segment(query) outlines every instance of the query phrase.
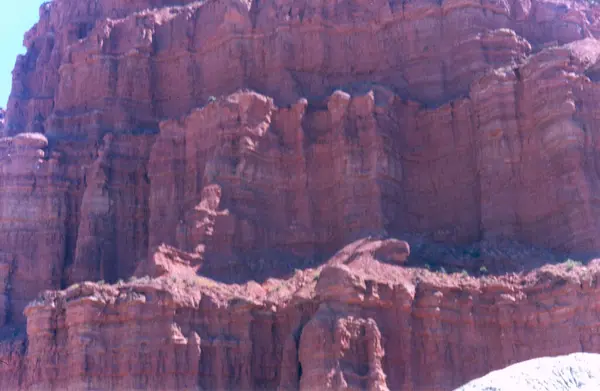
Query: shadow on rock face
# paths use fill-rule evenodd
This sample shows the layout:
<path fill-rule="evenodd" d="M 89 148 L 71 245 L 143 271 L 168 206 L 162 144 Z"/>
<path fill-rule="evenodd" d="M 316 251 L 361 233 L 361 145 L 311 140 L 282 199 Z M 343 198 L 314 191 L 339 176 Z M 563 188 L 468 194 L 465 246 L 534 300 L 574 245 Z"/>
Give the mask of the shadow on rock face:
<path fill-rule="evenodd" d="M 404 264 L 410 254 L 410 246 L 408 242 L 396 239 L 389 239 L 383 241 L 380 248 L 374 252 L 375 257 L 379 260 L 387 263 Z"/>
<path fill-rule="evenodd" d="M 461 273 L 475 277 L 496 276 L 518 273 L 527 273 L 547 265 L 563 265 L 567 270 L 586 265 L 593 259 L 598 258 L 596 254 L 561 254 L 544 249 L 508 240 L 482 241 L 462 246 L 438 243 L 432 240 L 409 234 L 399 234 L 391 237 L 369 235 L 352 241 L 334 253 L 315 253 L 311 256 L 300 256 L 284 249 L 225 254 L 203 252 L 199 253 L 189 253 L 177 248 L 183 258 L 197 259 L 191 263 L 196 265 L 198 274 L 223 283 L 242 284 L 251 281 L 263 282 L 271 278 L 284 279 L 289 278 L 299 271 L 337 265 L 346 266 L 352 269 L 369 269 L 382 267 L 393 273 L 408 269 L 424 269 L 444 274 Z"/>
<path fill-rule="evenodd" d="M 413 234 L 398 235 L 404 238 L 410 243 L 411 251 L 405 265 L 406 267 L 421 268 L 444 273 L 456 273 L 465 272 L 472 276 L 501 275 L 516 273 L 527 273 L 546 265 L 569 263 L 580 264 L 587 264 L 592 260 L 600 257 L 599 253 L 563 253 L 505 238 L 483 240 L 464 245 L 457 245 L 450 243 L 441 243 L 427 237 Z"/>
<path fill-rule="evenodd" d="M 208 254 L 203 265 L 198 271 L 202 275 L 226 283 L 243 283 L 253 280 L 261 282 L 269 278 L 288 278 L 297 271 L 327 265 L 351 265 L 357 262 L 374 262 L 401 267 L 406 263 L 410 254 L 410 246 L 408 242 L 394 238 L 382 239 L 378 237 L 368 236 L 352 241 L 338 251 L 332 254 L 325 253 L 315 254 L 311 257 L 298 256 L 284 250 L 275 250 L 252 253 L 238 254 L 226 257 L 216 254 Z"/>

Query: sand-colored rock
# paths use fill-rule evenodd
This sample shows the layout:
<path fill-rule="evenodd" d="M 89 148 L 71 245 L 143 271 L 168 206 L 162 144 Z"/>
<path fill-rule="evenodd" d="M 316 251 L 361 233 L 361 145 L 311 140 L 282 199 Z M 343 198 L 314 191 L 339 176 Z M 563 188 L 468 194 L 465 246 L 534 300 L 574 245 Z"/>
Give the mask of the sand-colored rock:
<path fill-rule="evenodd" d="M 592 391 L 600 388 L 600 355 L 589 353 L 574 353 L 569 355 L 554 357 L 546 357 L 534 359 L 512 365 L 506 368 L 491 373 L 481 378 L 472 381 L 454 391 L 508 391 L 517 389 L 531 391 L 568 391 L 572 390 L 587 391 Z"/>

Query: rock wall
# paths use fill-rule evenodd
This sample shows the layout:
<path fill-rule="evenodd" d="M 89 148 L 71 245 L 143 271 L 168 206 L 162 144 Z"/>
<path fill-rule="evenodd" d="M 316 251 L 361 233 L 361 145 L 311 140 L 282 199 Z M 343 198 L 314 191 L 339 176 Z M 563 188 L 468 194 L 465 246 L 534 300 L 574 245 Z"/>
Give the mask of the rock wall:
<path fill-rule="evenodd" d="M 7 113 L 0 121 L 0 352 L 8 364 L 0 369 L 2 389 L 194 389 L 309 389 L 322 388 L 444 390 L 511 362 L 542 355 L 599 349 L 593 335 L 595 268 L 584 270 L 593 277 L 589 287 L 558 274 L 565 288 L 547 286 L 536 276 L 529 289 L 510 279 L 497 291 L 482 280 L 459 285 L 428 275 L 426 284 L 412 271 L 374 259 L 356 269 L 336 265 L 336 251 L 358 238 L 417 235 L 450 246 L 509 239 L 562 252 L 599 250 L 597 117 L 600 21 L 598 10 L 578 1 L 520 1 L 297 2 L 55 0 L 40 7 L 40 21 L 25 35 L 26 54 L 17 58 Z M 558 299 L 567 293 L 564 311 L 543 315 L 536 305 Z M 307 271 L 289 277 L 295 268 L 304 269 L 330 263 L 318 279 Z M 578 325 L 569 334 L 559 328 L 561 315 Z M 356 249 L 342 251 L 350 264 L 364 254 Z M 239 307 L 235 300 L 250 295 L 255 300 Z M 365 267 L 379 270 L 374 277 L 362 277 Z M 501 345 L 496 335 L 509 335 L 511 343 Z M 287 295 L 271 284 L 293 287 Z M 542 325 L 549 339 L 535 332 Z M 103 279 L 113 285 L 87 283 Z"/>
<path fill-rule="evenodd" d="M 449 390 L 489 371 L 536 356 L 559 355 L 581 350 L 597 352 L 600 347 L 597 335 L 600 267 L 595 263 L 587 267 L 549 266 L 521 278 L 515 276 L 476 278 L 400 268 L 377 260 L 373 255 L 381 242 L 361 241 L 346 247 L 323 268 L 300 271 L 288 280 L 272 280 L 262 286 L 252 282 L 242 285 L 227 285 L 183 271 L 189 267 L 181 258 L 167 273 L 110 286 L 87 282 L 59 292 L 51 292 L 26 308 L 28 345 L 21 388 L 36 390 L 81 389 L 139 389 L 162 390 L 189 389 L 234 390 L 240 389 L 319 390 L 365 389 L 374 390 Z M 169 263 L 178 258 L 167 250 Z M 17 366 L 16 355 L 10 363 Z"/>

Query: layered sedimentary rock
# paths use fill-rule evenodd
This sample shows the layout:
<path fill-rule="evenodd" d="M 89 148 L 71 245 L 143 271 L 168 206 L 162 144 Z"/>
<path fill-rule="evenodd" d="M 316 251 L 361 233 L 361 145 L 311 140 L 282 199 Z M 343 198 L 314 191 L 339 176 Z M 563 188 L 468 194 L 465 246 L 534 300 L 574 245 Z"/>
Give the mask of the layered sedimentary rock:
<path fill-rule="evenodd" d="M 9 320 L 24 322 L 23 311 L 26 304 L 42 290 L 59 287 L 64 270 L 66 243 L 67 198 L 66 194 L 67 184 L 59 161 L 60 157 L 55 152 L 46 157 L 48 141 L 44 135 L 37 133 L 21 133 L 14 137 L 0 139 L 0 216 L 0 234 L 2 238 L 0 253 L 2 276 L 2 313 L 0 321 L 3 326 Z"/>
<path fill-rule="evenodd" d="M 538 271 L 526 276 L 474 280 L 409 270 L 408 266 L 425 266 L 421 247 L 400 240 L 417 237 L 449 247 L 518 242 L 556 252 L 599 251 L 598 93 L 600 20 L 598 10 L 578 1 L 528 1 L 296 2 L 57 0 L 40 7 L 40 21 L 25 35 L 26 54 L 17 59 L 6 119 L 0 119 L 0 353 L 8 365 L 0 368 L 2 389 L 316 389 L 445 390 L 512 362 L 537 356 L 599 349 L 595 336 L 596 265 L 571 273 Z M 510 271 L 512 247 L 504 245 L 505 260 L 483 250 L 456 265 L 469 270 Z M 318 277 L 312 268 L 325 264 Z M 337 253 L 344 245 L 369 236 Z"/>
<path fill-rule="evenodd" d="M 8 137 L 24 132 L 44 133 L 58 157 L 67 189 L 63 196 L 66 205 L 63 286 L 82 280 L 126 278 L 161 242 L 176 246 L 189 229 L 190 217 L 206 186 L 220 185 L 223 214 L 217 218 L 211 253 L 232 258 L 276 249 L 297 258 L 330 253 L 350 239 L 377 232 L 420 232 L 450 243 L 465 243 L 501 235 L 560 250 L 596 250 L 595 180 L 593 136 L 576 130 L 594 127 L 594 97 L 596 12 L 579 3 L 551 4 L 546 2 L 477 4 L 463 2 L 427 3 L 298 4 L 207 2 L 124 3 L 104 1 L 86 3 L 61 0 L 41 6 L 40 21 L 25 37 L 27 54 L 18 58 L 4 132 Z M 571 46 L 540 49 L 573 41 Z M 573 136 L 571 147 L 559 140 Z"/>
<path fill-rule="evenodd" d="M 600 270 L 596 261 L 587 267 L 550 266 L 522 277 L 515 276 L 476 278 L 457 274 L 449 275 L 403 268 L 377 260 L 374 256 L 383 242 L 362 240 L 345 247 L 321 269 L 300 271 L 288 280 L 271 280 L 261 285 L 251 282 L 241 285 L 226 285 L 197 275 L 189 263 L 163 247 L 162 273 L 111 286 L 85 282 L 60 292 L 49 292 L 27 308 L 28 353 L 21 364 L 25 374 L 20 387 L 27 389 L 216 389 L 292 389 L 449 390 L 491 370 L 532 357 L 598 350 L 598 278 Z"/>

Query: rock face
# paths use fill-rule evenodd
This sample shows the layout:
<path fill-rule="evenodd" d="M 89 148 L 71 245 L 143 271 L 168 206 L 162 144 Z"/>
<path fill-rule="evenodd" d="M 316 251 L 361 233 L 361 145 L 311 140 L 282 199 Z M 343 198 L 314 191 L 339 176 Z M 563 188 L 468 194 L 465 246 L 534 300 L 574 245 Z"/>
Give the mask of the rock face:
<path fill-rule="evenodd" d="M 600 355 L 588 353 L 575 353 L 567 356 L 549 357 L 529 360 L 525 362 L 512 365 L 499 371 L 495 371 L 460 388 L 455 391 L 489 391 L 516 390 L 514 389 L 533 391 L 567 391 L 572 390 L 591 391 L 600 388 Z"/>
<path fill-rule="evenodd" d="M 49 291 L 26 308 L 28 349 L 1 356 L 10 366 L 1 369 L 3 387 L 44 390 L 78 389 L 151 390 L 203 389 L 218 390 L 259 389 L 300 390 L 351 389 L 400 390 L 450 390 L 472 378 L 531 357 L 600 350 L 596 331 L 600 314 L 600 263 L 594 262 L 587 267 L 548 266 L 527 275 L 477 278 L 457 274 L 447 275 L 382 263 L 372 257 L 373 241 L 361 240 L 344 248 L 324 266 L 297 272 L 287 280 L 271 279 L 261 285 L 251 282 L 241 285 L 223 284 L 197 275 L 192 261 L 164 245 L 153 259 L 155 274 L 113 285 L 85 282 L 61 291 Z M 21 370 L 20 383 L 11 383 L 11 371 Z"/>
<path fill-rule="evenodd" d="M 596 337 L 596 267 L 534 271 L 526 275 L 473 279 L 408 269 L 424 259 L 407 238 L 417 236 L 453 249 L 480 243 L 518 242 L 556 252 L 600 251 L 598 100 L 600 96 L 600 12 L 585 3 L 564 0 L 363 2 L 186 0 L 55 0 L 40 7 L 40 21 L 25 35 L 26 54 L 17 58 L 6 118 L 0 113 L 0 354 L 9 365 L 0 368 L 1 389 L 364 389 L 445 390 L 510 363 L 538 356 L 600 349 Z M 498 257 L 482 252 L 461 266 L 475 272 Z M 513 260 L 509 255 L 496 270 L 506 270 Z"/>

